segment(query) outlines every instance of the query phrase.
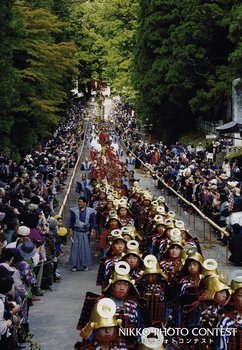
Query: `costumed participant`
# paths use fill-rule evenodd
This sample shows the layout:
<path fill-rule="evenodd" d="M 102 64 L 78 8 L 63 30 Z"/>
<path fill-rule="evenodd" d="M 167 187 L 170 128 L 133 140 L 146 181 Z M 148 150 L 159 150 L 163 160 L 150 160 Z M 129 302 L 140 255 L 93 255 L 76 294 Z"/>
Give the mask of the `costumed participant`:
<path fill-rule="evenodd" d="M 109 247 L 109 243 L 108 238 L 111 233 L 112 230 L 119 229 L 122 227 L 120 220 L 117 214 L 116 210 L 110 210 L 109 213 L 107 220 L 102 231 L 98 245 L 99 247 L 103 252 L 103 257 L 106 257 L 106 252 Z"/>
<path fill-rule="evenodd" d="M 133 214 L 135 218 L 135 226 L 139 232 L 143 232 L 145 224 L 147 221 L 151 207 L 151 203 L 153 198 L 153 194 L 147 191 L 145 191 L 142 196 L 142 198 L 138 206 L 137 206 L 135 211 L 133 211 Z"/>
<path fill-rule="evenodd" d="M 129 203 L 130 209 L 132 213 L 135 213 L 136 207 L 138 207 L 139 204 L 142 198 L 142 190 L 139 186 L 137 181 L 134 181 L 132 186 L 130 190 L 129 191 Z"/>
<path fill-rule="evenodd" d="M 199 303 L 199 298 L 204 288 L 203 277 L 202 273 L 203 265 L 203 258 L 201 254 L 197 252 L 195 247 L 193 247 L 188 245 L 183 248 L 183 254 L 186 255 L 186 259 L 184 265 L 181 270 L 176 276 L 176 280 L 179 287 L 179 295 L 177 301 L 179 305 L 178 324 L 179 327 L 185 327 L 190 330 L 195 327 L 198 327 L 200 322 L 200 310 L 196 307 Z"/>
<path fill-rule="evenodd" d="M 170 226 L 169 225 L 165 225 L 164 221 L 163 216 L 158 214 L 154 217 L 153 224 L 153 228 L 150 235 L 148 235 L 148 249 L 152 254 L 156 256 L 158 260 L 161 260 L 161 255 L 159 249 L 162 240 L 164 241 L 165 238 L 169 239 L 168 238 L 165 233 L 165 229 L 167 233 L 168 228 L 169 229 L 174 228 L 174 226 L 172 222 Z"/>
<path fill-rule="evenodd" d="M 219 322 L 216 327 L 221 329 L 220 336 L 217 340 L 217 345 L 216 350 L 240 350 L 242 342 L 242 275 L 240 270 L 237 270 L 232 273 L 231 289 L 232 293 L 232 299 L 227 311 L 225 311 Z M 233 328 L 233 332 L 230 334 L 227 332 Z"/>
<path fill-rule="evenodd" d="M 81 178 L 80 180 L 77 180 L 76 185 L 76 190 L 75 190 L 79 195 L 80 196 L 85 196 L 86 198 L 86 186 L 89 186 L 91 182 L 91 180 L 87 178 L 86 174 L 84 173 L 82 173 Z"/>
<path fill-rule="evenodd" d="M 105 288 L 108 284 L 109 280 L 113 274 L 115 263 L 119 261 L 124 255 L 126 248 L 126 243 L 127 243 L 123 237 L 122 234 L 121 230 L 117 229 L 112 231 L 111 232 L 111 236 L 110 234 L 112 241 L 109 243 L 111 244 L 107 252 L 107 258 L 104 263 L 104 273 L 102 281 L 102 287 Z"/>
<path fill-rule="evenodd" d="M 116 306 L 113 300 L 109 298 L 102 298 L 93 306 L 89 322 L 86 325 L 81 331 L 80 334 L 84 340 L 75 344 L 74 349 L 79 350 L 127 350 L 126 343 L 125 345 L 124 339 L 119 336 L 119 329 L 122 324 L 122 320 L 116 317 Z"/>
<path fill-rule="evenodd" d="M 201 248 L 199 243 L 198 238 L 195 238 L 190 235 L 189 231 L 185 226 L 184 222 L 181 220 L 175 220 L 175 224 L 174 222 L 175 227 L 179 229 L 181 232 L 182 240 L 183 238 L 184 242 L 190 246 L 192 246 L 197 249 L 197 253 L 198 251 L 201 255 L 202 253 Z"/>
<path fill-rule="evenodd" d="M 121 227 L 122 236 L 127 242 L 131 240 L 137 240 L 138 242 L 142 239 L 136 230 L 136 229 L 134 225 L 129 225 Z"/>
<path fill-rule="evenodd" d="M 156 244 L 156 248 L 155 252 L 157 256 L 158 260 L 162 260 L 165 252 L 167 249 L 167 247 L 169 244 L 170 239 L 172 230 L 174 229 L 178 230 L 175 226 L 175 213 L 172 211 L 168 211 L 169 215 L 164 221 L 165 229 L 163 234 L 162 237 L 158 237 L 158 242 L 159 244 L 157 249 L 157 241 Z M 179 233 L 181 236 L 181 233 L 179 229 Z"/>
<path fill-rule="evenodd" d="M 88 158 L 85 158 L 85 161 L 81 163 L 81 165 L 80 170 L 87 176 L 85 177 L 89 179 L 90 177 L 90 173 L 93 163 L 91 161 L 90 162 Z"/>
<path fill-rule="evenodd" d="M 135 286 L 137 286 L 142 276 L 142 271 L 143 265 L 142 254 L 139 249 L 139 242 L 135 240 L 130 240 L 127 242 L 127 246 L 125 254 L 122 258 L 122 261 L 126 261 L 129 264 L 130 268 L 130 274 L 131 278 L 135 281 Z"/>
<path fill-rule="evenodd" d="M 113 236 L 112 238 L 111 231 L 115 232 L 115 231 L 120 229 L 121 228 L 121 224 L 115 210 L 111 210 L 108 219 L 103 230 L 99 241 L 98 246 L 101 250 L 102 254 L 102 257 L 99 262 L 99 267 L 97 276 L 96 285 L 104 287 L 105 283 L 105 262 L 108 258 L 106 255 L 112 241 Z M 108 254 L 111 258 L 112 254 L 109 250 Z M 114 252 L 115 248 L 113 248 L 113 252 L 115 256 Z"/>
<path fill-rule="evenodd" d="M 138 283 L 137 288 L 141 296 L 145 298 L 147 303 L 147 309 L 149 310 L 150 322 L 152 326 L 161 327 L 165 320 L 165 310 L 164 295 L 164 291 L 167 286 L 167 282 L 163 276 L 164 274 L 160 267 L 156 257 L 150 254 L 144 258 L 144 269 L 141 281 Z"/>
<path fill-rule="evenodd" d="M 131 177 L 131 175 L 128 170 L 124 170 L 123 173 L 123 174 L 121 178 L 122 185 L 125 186 L 126 191 L 126 195 L 128 191 L 129 191 L 131 187 L 130 181 Z"/>
<path fill-rule="evenodd" d="M 94 202 L 98 200 L 97 199 L 100 193 L 100 184 L 98 183 L 96 183 L 93 188 L 92 193 L 91 191 L 91 196 L 90 200 L 89 205 L 93 207 Z"/>
<path fill-rule="evenodd" d="M 230 289 L 228 285 L 220 275 L 210 275 L 204 279 L 205 284 L 205 288 L 199 299 L 200 303 L 199 308 L 201 309 L 200 324 L 200 328 L 215 328 L 225 310 L 225 307 L 229 301 L 230 297 Z M 201 345 L 201 349 L 211 349 L 216 350 L 216 340 L 214 337 L 210 337 L 203 337 L 207 341 Z M 207 263 L 208 262 L 204 261 L 203 265 L 206 269 Z M 214 262 L 215 269 L 217 264 L 215 260 Z M 211 267 L 211 260 L 210 265 Z"/>
<path fill-rule="evenodd" d="M 126 199 L 121 198 L 119 201 L 117 213 L 120 219 L 122 226 L 130 225 L 134 225 L 134 221 L 131 214 L 128 203 Z"/>
<path fill-rule="evenodd" d="M 17 349 L 18 345 L 17 333 L 16 324 L 20 321 L 17 315 L 20 310 L 20 306 L 18 305 L 12 307 L 8 299 L 7 295 L 11 293 L 14 285 L 14 281 L 12 277 L 11 277 L 14 273 L 14 271 L 8 271 L 5 267 L 1 266 L 0 273 L 0 348 L 4 350 L 13 350 Z"/>
<path fill-rule="evenodd" d="M 135 167 L 136 160 L 134 156 L 133 157 L 131 152 L 129 152 L 125 161 L 127 169 L 129 170 L 127 171 L 132 171 L 136 168 Z"/>
<path fill-rule="evenodd" d="M 164 218 L 166 217 L 166 211 L 164 206 L 159 204 L 158 200 L 153 200 L 151 203 L 151 205 L 150 210 L 148 215 L 147 220 L 144 225 L 144 234 L 148 239 L 148 241 L 150 237 L 148 236 L 152 236 L 151 231 L 154 229 L 153 224 L 154 226 L 155 216 L 157 215 L 161 215 L 163 219 Z"/>
<path fill-rule="evenodd" d="M 168 242 L 166 250 L 163 256 L 164 260 L 161 261 L 160 264 L 161 269 L 164 271 L 164 277 L 169 285 L 165 291 L 166 313 L 166 319 L 167 321 L 171 315 L 177 324 L 177 318 L 178 306 L 176 302 L 178 295 L 177 284 L 175 278 L 175 274 L 181 270 L 182 266 L 182 250 L 184 246 L 184 242 L 182 241 L 181 234 L 179 229 L 175 228 L 171 230 L 170 236 L 170 240 Z"/>
<path fill-rule="evenodd" d="M 70 208 L 70 215 L 67 224 L 67 229 L 68 227 L 70 237 L 72 242 L 70 254 L 69 263 L 72 267 L 72 271 L 77 271 L 78 267 L 88 272 L 88 268 L 92 265 L 92 262 L 89 237 L 95 237 L 95 211 L 93 208 L 87 207 L 87 201 L 85 197 L 79 197 L 78 202 L 78 207 Z"/>
<path fill-rule="evenodd" d="M 105 188 L 102 186 L 96 199 L 93 203 L 92 207 L 96 210 L 96 224 L 98 235 L 99 236 L 101 235 L 106 219 L 106 218 L 103 214 L 107 201 L 107 196 L 105 192 Z"/>
<path fill-rule="evenodd" d="M 173 228 L 170 232 L 170 237 L 167 241 L 167 244 L 166 249 L 163 255 L 163 259 L 160 263 L 161 269 L 166 272 L 167 277 L 167 281 L 170 282 L 175 273 L 176 273 L 181 270 L 182 264 L 182 250 L 184 246 L 184 242 L 182 239 L 181 234 L 179 229 L 175 228 Z"/>
<path fill-rule="evenodd" d="M 120 261 L 115 264 L 115 270 L 113 275 L 107 288 L 103 292 L 104 296 L 110 297 L 114 301 L 116 305 L 116 310 L 118 317 L 122 319 L 122 325 L 124 329 L 134 330 L 137 328 L 141 330 L 145 327 L 145 311 L 144 300 L 139 300 L 138 296 L 139 296 L 138 292 L 134 285 L 135 281 L 131 279 L 130 274 L 130 266 L 125 261 Z M 138 340 L 136 336 L 125 336 L 125 339 L 128 349 L 137 349 L 137 340 Z"/>
<path fill-rule="evenodd" d="M 87 200 L 87 203 L 91 204 L 91 199 L 93 191 L 97 184 L 97 179 L 93 177 L 92 177 L 90 181 L 89 185 L 86 186 L 85 196 Z"/>
<path fill-rule="evenodd" d="M 105 145 L 105 144 L 110 142 L 110 133 L 109 133 L 107 128 L 103 127 L 100 132 L 99 135 L 99 141 L 102 147 L 103 146 Z"/>

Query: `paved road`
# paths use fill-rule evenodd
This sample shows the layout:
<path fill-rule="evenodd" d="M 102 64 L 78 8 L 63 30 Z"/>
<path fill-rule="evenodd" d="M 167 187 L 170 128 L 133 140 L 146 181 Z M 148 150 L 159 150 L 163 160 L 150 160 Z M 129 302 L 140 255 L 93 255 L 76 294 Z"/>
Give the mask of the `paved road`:
<path fill-rule="evenodd" d="M 33 342 L 39 345 L 42 350 L 72 350 L 75 342 L 80 340 L 79 334 L 76 328 L 86 291 L 100 292 L 99 286 L 98 289 L 95 284 L 98 265 L 98 256 L 96 248 L 96 242 L 92 242 L 92 247 L 94 263 L 93 268 L 87 272 L 71 272 L 68 265 L 68 260 L 70 245 L 64 246 L 65 254 L 61 259 L 59 269 L 63 277 L 63 281 L 58 284 L 54 284 L 53 291 L 47 291 L 40 301 L 34 303 L 30 310 L 30 323 L 31 331 L 34 335 Z M 175 199 L 170 197 L 166 197 L 169 208 L 176 211 L 178 218 L 184 220 L 193 236 L 197 236 L 205 242 L 202 245 L 205 258 L 210 257 L 217 259 L 220 267 L 227 271 L 233 269 L 225 264 L 225 248 L 220 246 L 214 237 L 210 244 L 209 240 L 210 236 L 210 231 L 207 226 L 204 234 L 204 222 L 195 217 L 195 225 L 192 217 L 189 219 L 177 205 Z M 154 183 L 149 174 L 146 174 L 143 170 L 138 170 L 136 175 L 140 180 L 141 187 L 146 188 L 158 195 L 167 195 L 164 191 L 159 190 L 155 187 Z M 73 188 L 70 206 L 76 205 L 77 196 Z M 110 110 L 111 106 L 110 100 L 105 100 L 105 115 Z M 88 154 L 88 150 L 84 147 L 83 158 Z"/>

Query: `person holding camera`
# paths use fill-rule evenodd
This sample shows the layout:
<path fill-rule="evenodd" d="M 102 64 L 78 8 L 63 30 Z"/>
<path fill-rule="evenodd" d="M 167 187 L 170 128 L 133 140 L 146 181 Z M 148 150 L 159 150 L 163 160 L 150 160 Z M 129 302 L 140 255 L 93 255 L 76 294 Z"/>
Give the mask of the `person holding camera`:
<path fill-rule="evenodd" d="M 14 283 L 12 276 L 15 273 L 6 269 L 5 267 L 1 266 L 0 271 L 0 349 L 9 350 L 15 350 L 18 345 L 17 330 L 15 325 L 19 322 L 18 313 L 21 309 L 20 305 L 14 303 L 10 303 L 7 295 L 11 293 Z"/>

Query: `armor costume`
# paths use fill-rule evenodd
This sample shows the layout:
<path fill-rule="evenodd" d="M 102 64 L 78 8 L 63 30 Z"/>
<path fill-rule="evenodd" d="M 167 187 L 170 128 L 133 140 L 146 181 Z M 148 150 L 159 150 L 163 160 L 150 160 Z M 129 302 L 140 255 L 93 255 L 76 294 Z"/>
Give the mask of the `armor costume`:
<path fill-rule="evenodd" d="M 230 335 L 220 334 L 220 336 L 217 340 L 217 346 L 216 350 L 240 350 L 242 342 L 242 318 L 241 311 L 242 307 L 241 303 L 242 287 L 242 278 L 240 270 L 234 271 L 231 283 L 232 297 L 233 299 L 232 310 L 224 313 L 219 322 L 217 326 L 222 330 L 228 330 L 233 328 L 236 331 Z"/>
<path fill-rule="evenodd" d="M 112 278 L 109 285 L 103 292 L 104 295 L 110 297 L 114 301 L 116 305 L 116 309 L 118 316 L 122 321 L 122 326 L 127 329 L 129 328 L 133 329 L 137 328 L 141 329 L 145 327 L 144 319 L 144 305 L 141 304 L 144 303 L 144 300 L 138 299 L 138 292 L 134 285 L 134 282 L 129 275 L 130 271 L 129 265 L 124 261 L 119 261 L 115 266 L 115 270 Z M 128 349 L 136 349 L 137 341 L 137 336 L 125 336 L 125 339 Z M 130 287 L 126 293 L 119 294 L 115 289 L 116 283 L 128 283 Z"/>
<path fill-rule="evenodd" d="M 151 255 L 147 255 L 144 259 L 144 270 L 143 274 L 142 279 L 138 285 L 138 289 L 141 296 L 145 298 L 147 303 L 147 308 L 149 311 L 150 324 L 155 327 L 161 327 L 165 320 L 165 312 L 164 291 L 168 283 L 163 279 L 163 271 L 160 269 L 159 264 L 155 256 Z"/>
<path fill-rule="evenodd" d="M 219 275 L 210 276 L 205 279 L 205 289 L 200 298 L 201 317 L 200 318 L 200 327 L 205 328 L 215 328 L 220 319 L 224 312 L 224 307 L 228 302 L 230 298 L 230 288 L 226 283 L 222 281 Z M 202 350 L 212 349 L 216 349 L 216 340 L 214 337 L 210 337 L 206 336 L 207 341 L 201 347 Z M 226 293 L 226 299 L 222 300 L 218 300 L 218 293 L 222 293 Z M 213 340 L 211 342 L 209 345 L 209 338 Z"/>
<path fill-rule="evenodd" d="M 202 269 L 203 258 L 201 254 L 196 252 L 196 248 L 188 246 L 183 249 L 183 255 L 187 257 L 184 265 L 180 273 L 182 277 L 176 276 L 177 283 L 180 287 L 179 298 L 178 296 L 179 310 L 180 313 L 178 321 L 179 326 L 183 327 L 187 327 L 190 329 L 193 327 L 198 327 L 200 319 L 200 309 L 196 307 L 197 302 L 199 301 L 199 297 L 204 286 L 201 273 Z"/>
<path fill-rule="evenodd" d="M 135 282 L 135 286 L 137 286 L 137 284 L 141 278 L 142 276 L 142 269 L 143 265 L 142 254 L 139 249 L 139 242 L 135 240 L 129 240 L 127 243 L 127 248 L 125 254 L 122 258 L 122 261 L 126 261 L 130 266 L 130 273 L 129 273 L 131 277 Z M 135 257 L 135 260 L 131 260 L 134 259 Z"/>

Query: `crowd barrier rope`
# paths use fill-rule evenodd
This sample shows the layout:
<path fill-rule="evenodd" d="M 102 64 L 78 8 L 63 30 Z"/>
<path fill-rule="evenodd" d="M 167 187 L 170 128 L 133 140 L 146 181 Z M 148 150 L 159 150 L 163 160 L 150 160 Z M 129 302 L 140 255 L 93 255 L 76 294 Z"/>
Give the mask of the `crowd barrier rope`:
<path fill-rule="evenodd" d="M 78 170 L 80 169 L 80 165 L 83 152 L 83 150 L 86 140 L 86 136 L 90 120 L 89 118 L 87 122 L 87 123 L 84 124 L 84 131 L 83 138 L 79 151 L 79 155 L 76 163 L 74 168 L 73 169 L 72 175 L 63 201 L 61 205 L 59 210 L 58 215 L 63 216 L 65 213 L 67 206 L 69 209 L 69 201 L 72 187 L 73 183 L 74 180 Z"/>
<path fill-rule="evenodd" d="M 220 234 L 221 238 L 225 237 L 223 236 L 229 237 L 230 233 L 223 228 L 217 225 L 215 222 L 205 215 L 203 213 L 196 205 L 188 201 L 171 187 L 165 183 L 165 181 L 149 166 L 140 159 L 132 150 L 125 146 L 124 142 L 123 141 L 124 146 L 128 152 L 130 152 L 143 166 L 145 168 L 149 171 L 152 177 L 156 177 L 157 180 L 159 180 L 163 187 L 174 194 L 174 195 L 192 208 L 201 218 L 204 222 L 209 224 L 210 226 L 209 243 L 211 247 L 212 240 L 211 227 L 211 226 L 215 228 Z M 225 247 L 226 251 L 226 262 L 228 265 L 228 245 L 227 243 Z M 204 238 L 204 243 L 206 240 L 206 228 L 204 223 L 204 233 L 203 232 Z M 195 227 L 195 216 L 193 213 L 194 217 L 194 229 Z M 190 222 L 190 216 L 193 215 L 189 213 L 189 224 Z M 177 201 L 177 208 L 178 206 L 178 199 Z"/>

